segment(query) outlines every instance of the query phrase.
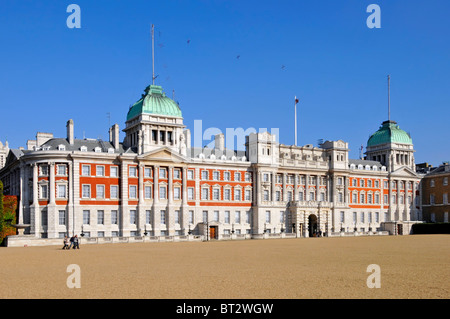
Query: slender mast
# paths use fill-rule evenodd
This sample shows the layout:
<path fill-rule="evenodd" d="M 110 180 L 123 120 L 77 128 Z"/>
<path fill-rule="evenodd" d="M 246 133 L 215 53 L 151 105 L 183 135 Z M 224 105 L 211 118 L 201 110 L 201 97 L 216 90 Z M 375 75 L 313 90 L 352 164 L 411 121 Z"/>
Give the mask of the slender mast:
<path fill-rule="evenodd" d="M 152 24 L 151 34 L 152 36 L 152 85 L 155 85 L 155 74 L 154 57 L 154 25 Z"/>
<path fill-rule="evenodd" d="M 294 145 L 297 146 L 297 98 L 295 95 L 295 117 L 294 115 L 295 121 L 295 141 Z"/>
<path fill-rule="evenodd" d="M 390 75 L 388 75 L 388 120 L 390 123 Z"/>

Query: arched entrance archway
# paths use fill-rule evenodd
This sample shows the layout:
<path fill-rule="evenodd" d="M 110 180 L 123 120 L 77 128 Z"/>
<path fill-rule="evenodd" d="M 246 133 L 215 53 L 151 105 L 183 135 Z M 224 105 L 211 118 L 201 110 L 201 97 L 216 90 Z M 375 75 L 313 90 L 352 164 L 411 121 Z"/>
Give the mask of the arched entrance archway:
<path fill-rule="evenodd" d="M 308 218 L 308 227 L 309 237 L 316 237 L 316 234 L 318 230 L 318 223 L 317 216 L 313 214 L 310 214 Z"/>

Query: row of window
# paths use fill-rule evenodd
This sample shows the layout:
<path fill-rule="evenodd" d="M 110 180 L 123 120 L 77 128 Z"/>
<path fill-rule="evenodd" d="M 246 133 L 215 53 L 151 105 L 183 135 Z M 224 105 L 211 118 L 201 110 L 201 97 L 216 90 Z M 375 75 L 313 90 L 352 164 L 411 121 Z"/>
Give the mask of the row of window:
<path fill-rule="evenodd" d="M 442 204 L 446 204 L 450 203 L 448 201 L 448 193 L 443 193 L 442 196 Z M 435 194 L 430 194 L 430 205 L 433 205 L 437 204 L 435 200 Z"/>
<path fill-rule="evenodd" d="M 303 175 L 297 175 L 287 174 L 286 177 L 286 183 L 289 184 L 294 185 L 295 180 L 296 178 L 296 182 L 302 185 L 306 185 L 306 178 L 307 176 Z M 308 182 L 309 185 L 326 185 L 327 181 L 327 178 L 323 176 L 308 176 Z M 271 182 L 271 178 L 272 174 L 270 173 L 263 173 L 262 178 L 263 176 L 263 182 Z M 281 184 L 283 183 L 283 175 L 281 174 L 276 174 L 276 183 Z M 342 177 L 339 177 L 338 182 L 339 185 L 342 185 Z"/>
<path fill-rule="evenodd" d="M 380 213 L 378 212 L 373 212 L 375 213 L 369 212 L 360 212 L 359 222 L 364 224 L 367 216 L 367 222 L 370 223 L 374 222 L 379 224 L 380 220 Z M 340 212 L 340 222 L 342 223 L 346 223 L 347 221 L 345 212 Z M 357 212 L 353 212 L 352 217 L 353 217 L 352 222 L 357 224 L 358 220 L 358 214 Z M 389 221 L 389 213 L 385 211 L 384 216 L 384 222 Z"/>
<path fill-rule="evenodd" d="M 365 193 L 361 193 L 360 192 L 359 197 L 357 192 L 353 192 L 352 195 L 352 203 L 355 204 L 380 204 L 380 194 L 376 194 L 374 195 L 370 193 L 366 194 Z M 405 205 L 405 195 L 403 194 L 398 196 L 399 203 L 403 205 L 404 203 Z M 391 203 L 396 204 L 397 202 L 397 194 L 393 194 L 391 197 Z M 387 194 L 384 194 L 384 195 L 383 199 L 385 204 L 389 203 Z M 413 196 L 409 195 L 406 202 L 408 204 L 412 204 L 412 197 Z"/>
<path fill-rule="evenodd" d="M 442 181 L 442 185 L 445 186 L 449 185 L 448 184 L 448 177 L 444 177 Z M 435 183 L 436 184 L 434 179 L 431 179 L 430 182 L 430 187 L 435 187 Z"/>
<path fill-rule="evenodd" d="M 305 191 L 301 191 L 299 192 L 298 193 L 298 201 L 306 201 L 304 200 L 312 201 L 316 201 L 316 197 L 317 195 L 315 191 L 310 191 L 307 198 L 306 195 Z M 275 191 L 275 197 L 272 201 L 284 201 L 284 199 L 282 199 L 282 192 L 280 191 Z M 270 201 L 270 193 L 272 193 L 268 190 L 263 190 L 263 201 Z M 319 196 L 318 200 L 321 201 L 327 201 L 327 197 L 325 192 L 320 192 L 318 196 Z M 292 201 L 293 199 L 293 191 L 288 191 L 286 192 L 287 196 L 287 201 Z M 339 202 L 343 202 L 343 197 L 342 193 L 337 193 L 339 194 L 338 199 Z"/>

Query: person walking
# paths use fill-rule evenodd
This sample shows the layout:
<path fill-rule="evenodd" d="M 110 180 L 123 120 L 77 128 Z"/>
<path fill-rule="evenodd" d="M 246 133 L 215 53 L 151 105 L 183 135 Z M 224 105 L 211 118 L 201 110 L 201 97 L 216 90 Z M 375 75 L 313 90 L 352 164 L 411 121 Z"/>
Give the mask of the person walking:
<path fill-rule="evenodd" d="M 69 248 L 68 244 L 69 240 L 67 236 L 65 236 L 64 239 L 64 245 L 62 249 L 64 250 L 65 249 L 69 249 L 68 246 Z"/>
<path fill-rule="evenodd" d="M 79 237 L 78 239 L 77 235 L 75 235 L 74 240 L 74 244 L 73 249 L 79 249 Z"/>
<path fill-rule="evenodd" d="M 72 247 L 74 244 L 74 237 L 73 235 L 70 239 L 70 244 L 68 248 L 67 249 L 73 248 Z"/>

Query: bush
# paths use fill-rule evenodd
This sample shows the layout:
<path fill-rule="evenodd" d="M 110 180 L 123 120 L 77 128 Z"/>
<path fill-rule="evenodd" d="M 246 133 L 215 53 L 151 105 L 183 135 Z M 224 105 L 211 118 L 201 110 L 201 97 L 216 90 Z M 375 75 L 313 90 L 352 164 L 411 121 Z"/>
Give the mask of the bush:
<path fill-rule="evenodd" d="M 12 225 L 16 223 L 17 198 L 16 196 L 3 196 L 3 185 L 0 180 L 0 246 L 5 237 L 11 235 L 16 235 L 16 229 Z"/>
<path fill-rule="evenodd" d="M 415 234 L 450 234 L 450 223 L 423 223 L 421 224 L 414 224 L 412 227 L 412 233 Z"/>

